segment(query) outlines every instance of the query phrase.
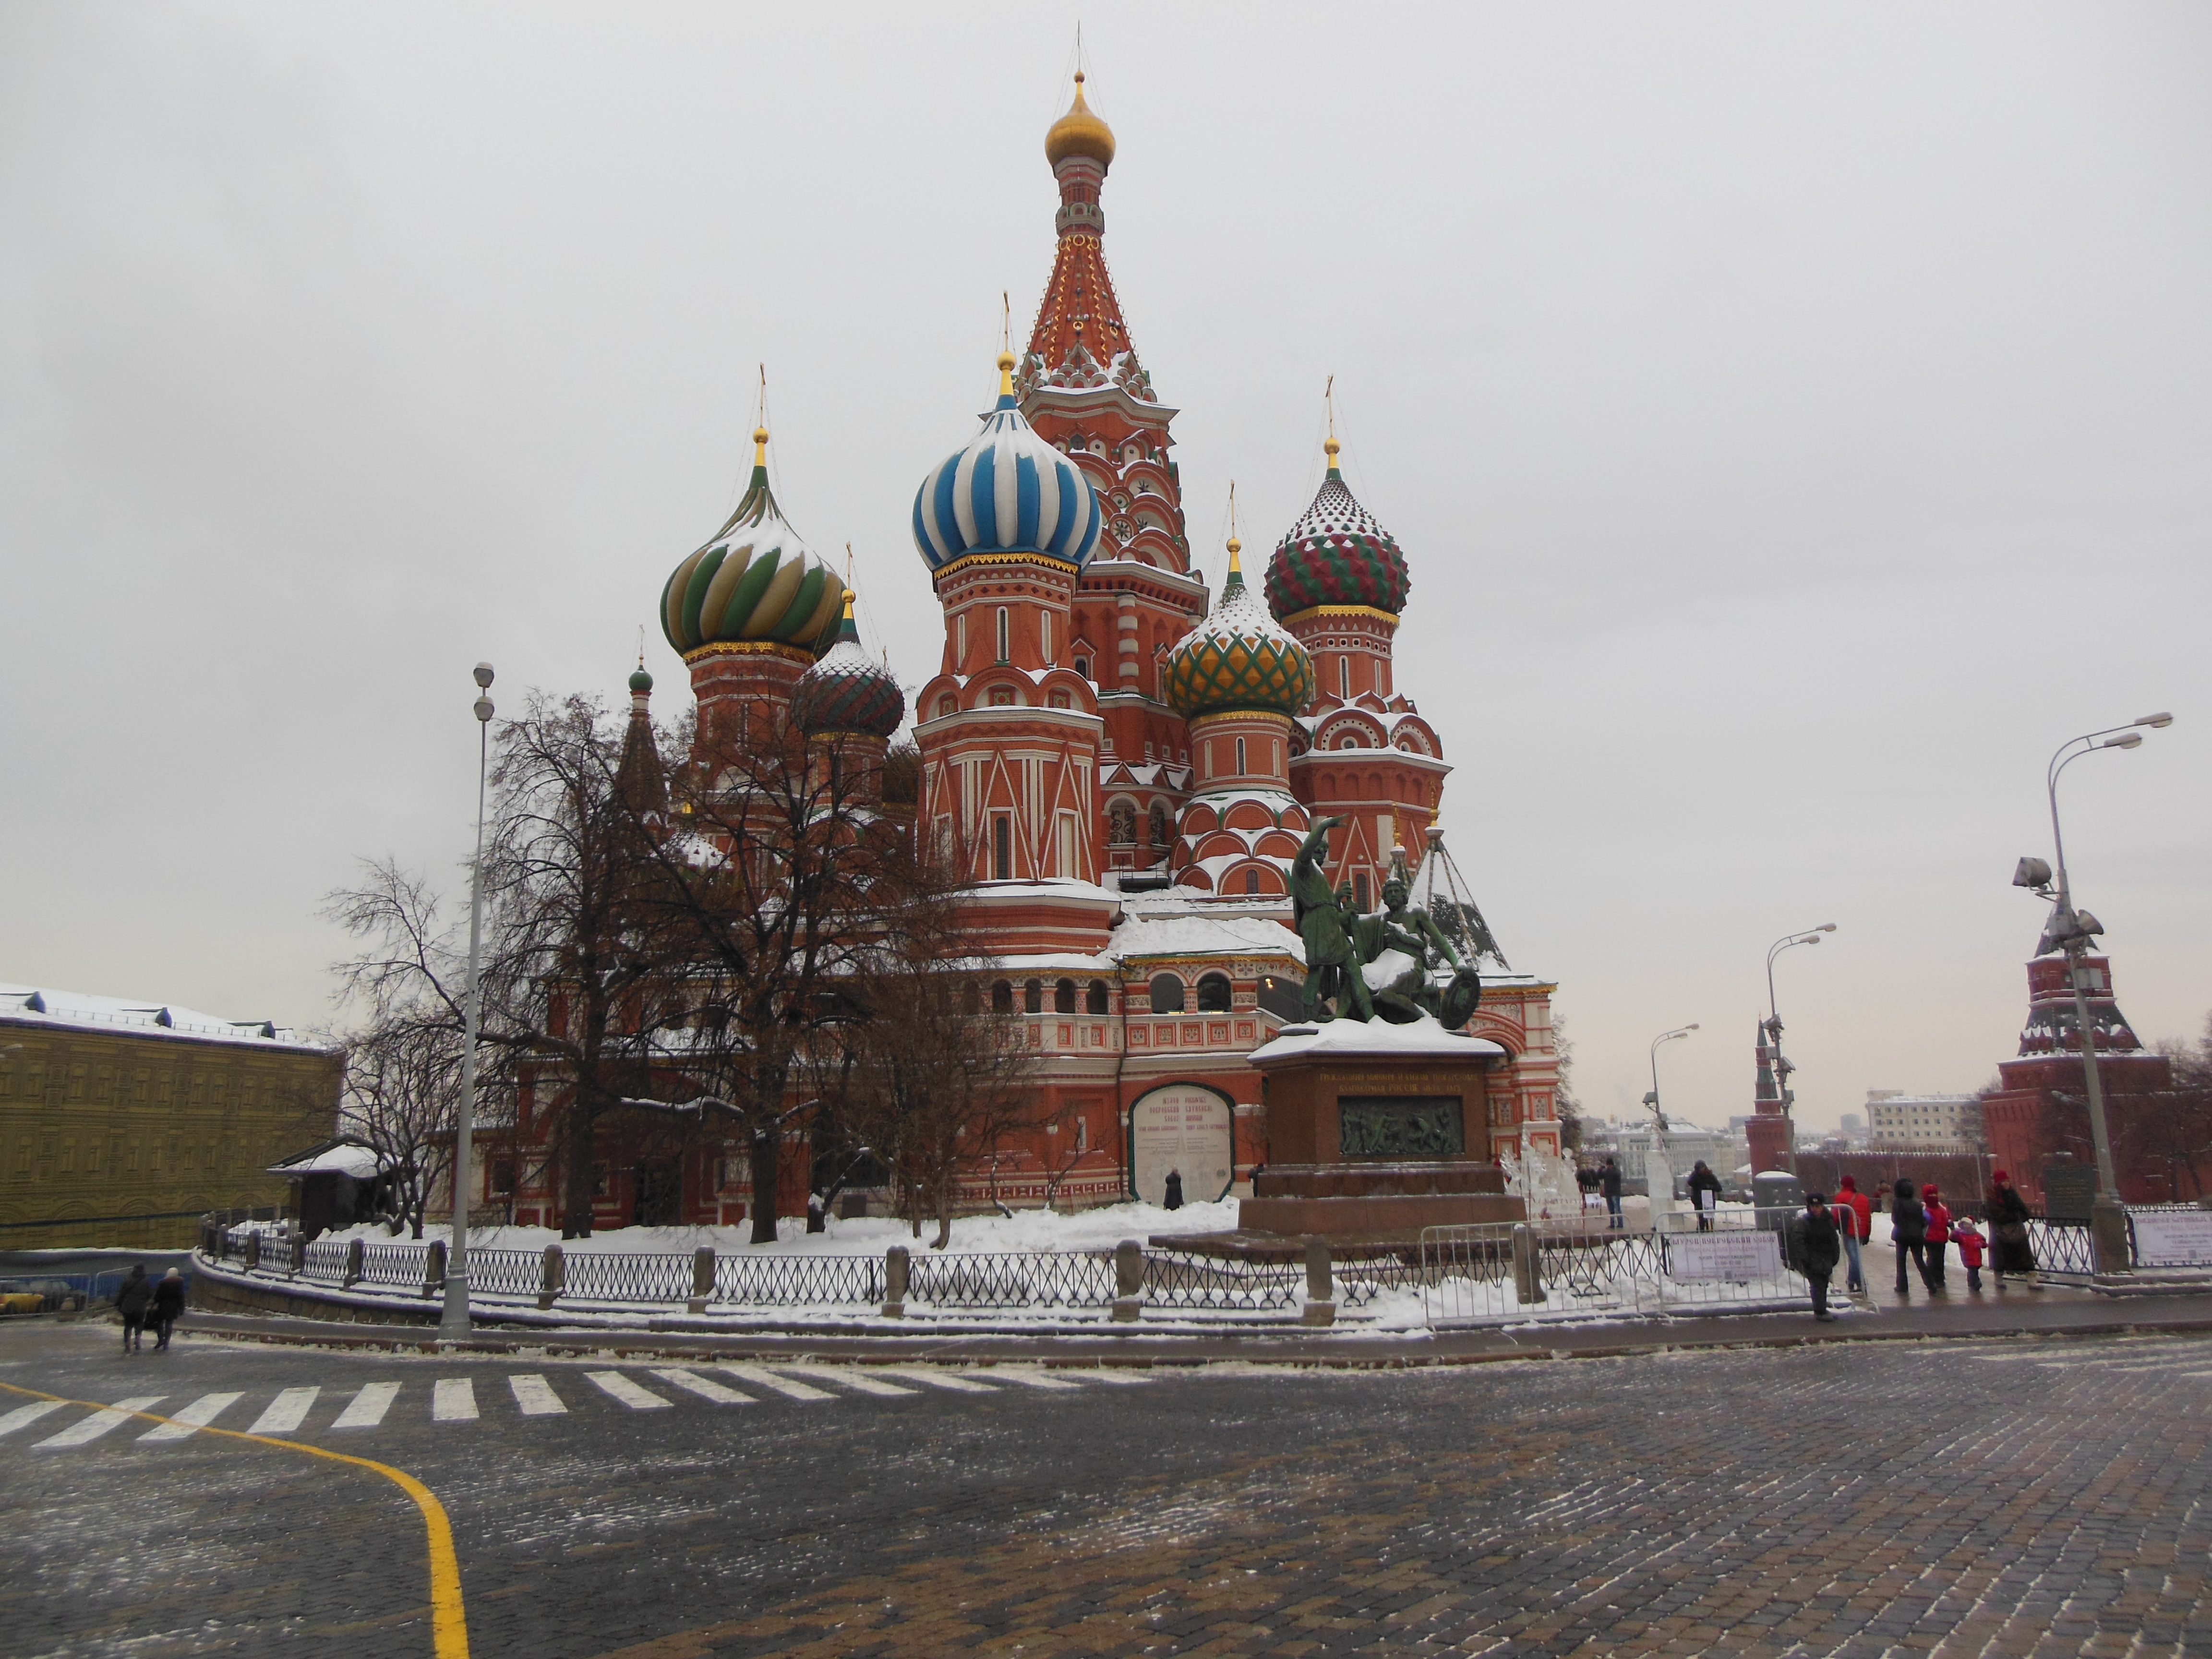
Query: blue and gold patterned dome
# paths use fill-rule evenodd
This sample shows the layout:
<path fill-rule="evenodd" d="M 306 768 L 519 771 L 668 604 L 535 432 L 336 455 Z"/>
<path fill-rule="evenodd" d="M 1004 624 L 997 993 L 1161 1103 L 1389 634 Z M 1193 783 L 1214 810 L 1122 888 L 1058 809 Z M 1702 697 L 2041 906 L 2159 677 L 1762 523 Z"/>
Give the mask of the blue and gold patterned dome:
<path fill-rule="evenodd" d="M 853 613 L 854 592 L 843 590 L 843 618 L 832 647 L 801 678 L 792 698 L 792 720 L 805 735 L 816 738 L 854 733 L 887 739 L 899 727 L 905 713 L 904 696 L 896 679 L 885 666 L 869 659 L 860 644 Z"/>
<path fill-rule="evenodd" d="M 1243 581 L 1239 544 L 1233 537 L 1229 543 L 1231 566 L 1221 599 L 1212 612 L 1171 649 L 1164 662 L 1164 700 L 1185 720 L 1215 714 L 1261 711 L 1295 717 L 1312 698 L 1316 683 L 1311 658 L 1304 647 L 1268 615 L 1267 608 Z"/>
<path fill-rule="evenodd" d="M 969 555 L 1027 554 L 1049 557 L 1080 569 L 1097 548 L 1103 528 L 1103 509 L 1082 470 L 1031 428 L 1019 410 L 1012 384 L 1012 355 L 999 358 L 1001 384 L 998 404 L 975 439 L 934 469 L 924 481 L 915 498 L 913 528 L 916 547 L 933 573 Z"/>

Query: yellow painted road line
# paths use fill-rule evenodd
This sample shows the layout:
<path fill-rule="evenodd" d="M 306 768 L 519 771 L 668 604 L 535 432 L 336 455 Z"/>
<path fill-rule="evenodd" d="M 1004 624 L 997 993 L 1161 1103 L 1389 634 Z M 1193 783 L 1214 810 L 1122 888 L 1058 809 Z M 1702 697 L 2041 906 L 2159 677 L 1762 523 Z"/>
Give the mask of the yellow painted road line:
<path fill-rule="evenodd" d="M 55 1411 L 61 1409 L 64 1402 L 60 1401 L 46 1401 L 19 1407 L 0 1416 L 0 1436 L 4 1436 L 27 1426 Z"/>
<path fill-rule="evenodd" d="M 93 1415 L 82 1419 L 70 1428 L 33 1444 L 33 1450 L 71 1449 L 88 1443 L 112 1431 L 136 1413 L 142 1413 L 164 1398 L 161 1395 L 126 1399 L 111 1407 L 93 1405 Z"/>
<path fill-rule="evenodd" d="M 469 1650 L 463 1592 L 449 1519 L 439 1498 L 416 1478 L 391 1466 L 302 1443 L 210 1426 L 199 1428 L 201 1433 L 281 1449 L 371 1470 L 396 1484 L 416 1504 L 426 1525 L 434 1659 L 467 1659 Z M 99 1413 L 121 1410 L 0 1382 L 0 1389 L 59 1406 L 75 1405 Z M 174 1421 L 142 1409 L 128 1413 L 162 1425 Z"/>

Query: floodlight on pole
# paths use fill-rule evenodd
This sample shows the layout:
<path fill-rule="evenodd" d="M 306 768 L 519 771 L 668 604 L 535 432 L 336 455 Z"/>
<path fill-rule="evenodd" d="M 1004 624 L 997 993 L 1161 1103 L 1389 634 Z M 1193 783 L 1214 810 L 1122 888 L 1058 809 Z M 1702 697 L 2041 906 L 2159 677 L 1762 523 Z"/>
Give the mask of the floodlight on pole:
<path fill-rule="evenodd" d="M 481 997 L 479 970 L 483 902 L 482 866 L 488 772 L 488 731 L 495 708 L 488 693 L 495 678 L 492 665 L 480 661 L 471 672 L 481 693 L 471 708 L 480 725 L 479 784 L 475 855 L 471 866 L 471 921 L 465 997 L 464 1047 L 452 1166 L 453 1216 L 440 1327 L 441 1339 L 465 1340 L 471 1330 L 467 1273 L 467 1232 L 469 1201 L 473 1184 L 472 1133 Z"/>
<path fill-rule="evenodd" d="M 1782 1059 L 1780 1046 L 1783 1026 L 1778 1015 L 1773 965 L 1781 952 L 1796 945 L 1820 944 L 1821 935 L 1837 932 L 1837 924 L 1831 922 L 1790 934 L 1773 942 L 1766 954 L 1765 963 L 1770 996 L 1770 1015 L 1764 1026 L 1778 1072 L 1777 1090 L 1782 1103 L 1784 1135 L 1784 1164 L 1790 1172 L 1795 1174 L 1794 1091 L 1787 1088 L 1786 1077 L 1796 1068 Z"/>

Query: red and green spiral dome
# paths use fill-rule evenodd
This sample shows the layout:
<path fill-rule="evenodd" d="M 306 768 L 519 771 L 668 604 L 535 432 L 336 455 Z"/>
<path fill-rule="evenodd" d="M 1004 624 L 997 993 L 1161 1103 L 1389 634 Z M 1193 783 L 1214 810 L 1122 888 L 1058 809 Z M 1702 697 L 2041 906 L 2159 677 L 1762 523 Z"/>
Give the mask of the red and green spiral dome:
<path fill-rule="evenodd" d="M 1406 560 L 1395 540 L 1348 490 L 1335 463 L 1339 446 L 1333 437 L 1325 445 L 1330 460 L 1327 477 L 1313 503 L 1276 547 L 1264 580 L 1270 611 L 1280 620 L 1322 606 L 1361 606 L 1396 615 L 1401 614 L 1410 586 Z"/>

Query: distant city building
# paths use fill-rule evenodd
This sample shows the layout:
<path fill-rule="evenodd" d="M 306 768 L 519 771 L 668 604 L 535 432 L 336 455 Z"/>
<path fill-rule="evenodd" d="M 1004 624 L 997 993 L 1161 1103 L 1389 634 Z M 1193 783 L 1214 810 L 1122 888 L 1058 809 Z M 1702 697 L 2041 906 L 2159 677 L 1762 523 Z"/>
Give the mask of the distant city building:
<path fill-rule="evenodd" d="M 288 1184 L 267 1166 L 333 1132 L 339 1102 L 341 1056 L 268 1021 L 231 1021 L 178 1007 L 0 983 L 0 1249 L 96 1244 L 154 1246 L 189 1243 L 201 1212 L 282 1206 Z"/>
<path fill-rule="evenodd" d="M 1856 1113 L 1844 1113 L 1840 1115 L 1839 1131 L 1847 1139 L 1857 1138 L 1863 1139 L 1867 1133 L 1867 1121 L 1862 1115 Z"/>
<path fill-rule="evenodd" d="M 1729 1133 L 1677 1124 L 1668 1129 L 1666 1139 L 1668 1164 L 1678 1194 L 1684 1190 L 1687 1176 L 1697 1161 L 1703 1161 L 1726 1182 L 1745 1160 L 1745 1147 L 1741 1139 Z M 1646 1180 L 1648 1155 L 1655 1135 L 1652 1125 L 1629 1126 L 1620 1130 L 1618 1156 L 1624 1179 L 1632 1183 Z"/>
<path fill-rule="evenodd" d="M 1970 1094 L 1912 1095 L 1896 1090 L 1869 1090 L 1867 1103 L 1872 1126 L 1869 1141 L 1873 1149 L 1963 1153 L 1978 1151 L 1982 1135 L 1979 1097 Z"/>

